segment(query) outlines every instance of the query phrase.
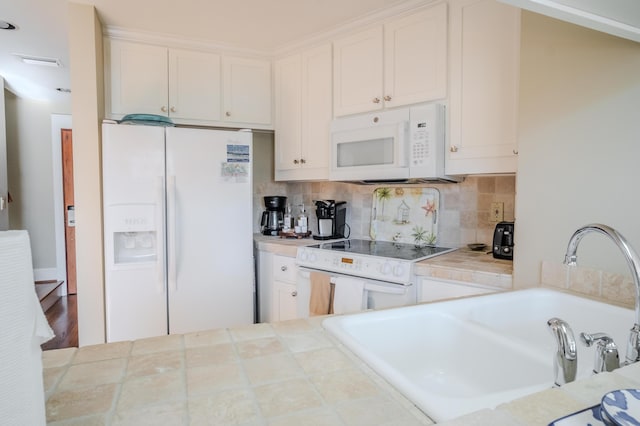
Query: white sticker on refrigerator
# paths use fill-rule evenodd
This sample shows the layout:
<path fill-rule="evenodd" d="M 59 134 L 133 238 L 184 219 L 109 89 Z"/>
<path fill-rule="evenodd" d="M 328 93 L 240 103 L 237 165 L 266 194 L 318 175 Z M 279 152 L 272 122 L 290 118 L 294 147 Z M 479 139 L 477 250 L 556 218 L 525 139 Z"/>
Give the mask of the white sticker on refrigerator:
<path fill-rule="evenodd" d="M 249 145 L 227 144 L 227 162 L 232 163 L 250 163 L 250 149 Z"/>
<path fill-rule="evenodd" d="M 221 175 L 222 181 L 227 182 L 243 183 L 248 181 L 249 173 L 249 169 L 250 165 L 246 163 L 223 162 L 221 165 Z"/>

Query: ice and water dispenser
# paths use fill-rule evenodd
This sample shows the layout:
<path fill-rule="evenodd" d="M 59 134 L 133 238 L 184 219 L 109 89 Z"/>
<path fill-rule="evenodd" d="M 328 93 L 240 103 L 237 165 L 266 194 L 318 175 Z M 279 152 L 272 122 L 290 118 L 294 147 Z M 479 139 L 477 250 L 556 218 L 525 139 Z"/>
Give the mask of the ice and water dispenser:
<path fill-rule="evenodd" d="M 114 262 L 115 265 L 156 262 L 158 258 L 158 239 L 155 212 L 157 207 L 153 204 L 132 204 L 127 205 L 110 206 L 111 235 L 107 238 L 112 238 Z"/>

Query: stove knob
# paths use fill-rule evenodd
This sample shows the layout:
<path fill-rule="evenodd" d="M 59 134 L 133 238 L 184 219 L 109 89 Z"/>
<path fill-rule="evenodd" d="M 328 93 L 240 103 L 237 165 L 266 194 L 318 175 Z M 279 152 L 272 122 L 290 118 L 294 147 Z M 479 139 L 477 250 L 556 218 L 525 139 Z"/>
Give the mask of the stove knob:
<path fill-rule="evenodd" d="M 387 262 L 385 262 L 382 266 L 381 268 L 381 272 L 383 275 L 387 275 L 391 273 L 392 269 L 390 264 Z"/>
<path fill-rule="evenodd" d="M 301 250 L 300 254 L 299 256 L 301 261 L 306 262 L 308 259 L 308 254 L 306 250 Z"/>
<path fill-rule="evenodd" d="M 317 261 L 317 257 L 316 253 L 312 252 L 311 252 L 309 256 L 309 262 L 311 263 L 315 263 Z"/>
<path fill-rule="evenodd" d="M 403 265 L 399 264 L 394 267 L 393 272 L 395 276 L 402 276 L 404 273 L 404 269 Z"/>

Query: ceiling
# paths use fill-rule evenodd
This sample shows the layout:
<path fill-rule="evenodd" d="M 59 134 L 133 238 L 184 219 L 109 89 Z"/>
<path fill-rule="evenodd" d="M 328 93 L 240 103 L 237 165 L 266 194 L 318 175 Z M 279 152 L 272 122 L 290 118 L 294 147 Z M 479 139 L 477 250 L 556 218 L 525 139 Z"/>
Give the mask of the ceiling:
<path fill-rule="evenodd" d="M 294 42 L 334 28 L 381 9 L 417 0 L 128 0 L 77 0 L 77 3 L 93 4 L 104 27 L 143 33 L 154 33 L 235 48 L 270 52 Z M 16 26 L 16 30 L 0 30 L 0 76 L 4 77 L 6 87 L 20 97 L 55 102 L 69 102 L 69 94 L 58 92 L 56 88 L 70 88 L 69 56 L 67 44 L 67 0 L 0 0 L 0 19 Z M 15 54 L 58 59 L 61 64 L 59 68 L 26 64 Z"/>

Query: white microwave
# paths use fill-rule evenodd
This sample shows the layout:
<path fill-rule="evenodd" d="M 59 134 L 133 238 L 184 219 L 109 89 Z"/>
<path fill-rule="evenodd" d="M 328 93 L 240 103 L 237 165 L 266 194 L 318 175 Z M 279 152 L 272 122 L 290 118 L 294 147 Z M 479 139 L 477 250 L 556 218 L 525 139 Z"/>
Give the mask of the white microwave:
<path fill-rule="evenodd" d="M 416 106 L 336 119 L 331 123 L 331 162 L 329 174 L 329 180 L 367 183 L 400 182 L 424 182 L 428 181 L 457 182 L 459 178 L 445 175 L 444 170 L 445 153 L 445 106 L 440 104 L 425 104 Z"/>

